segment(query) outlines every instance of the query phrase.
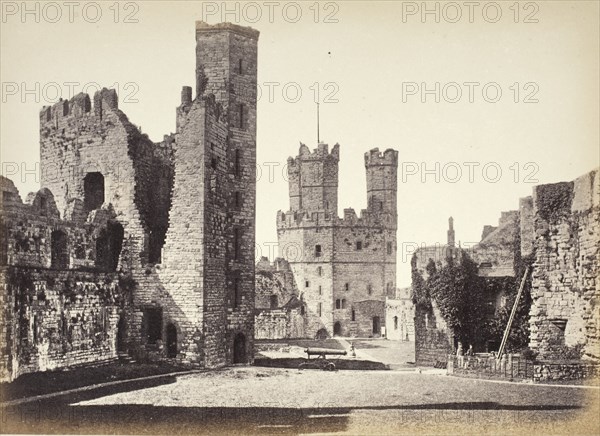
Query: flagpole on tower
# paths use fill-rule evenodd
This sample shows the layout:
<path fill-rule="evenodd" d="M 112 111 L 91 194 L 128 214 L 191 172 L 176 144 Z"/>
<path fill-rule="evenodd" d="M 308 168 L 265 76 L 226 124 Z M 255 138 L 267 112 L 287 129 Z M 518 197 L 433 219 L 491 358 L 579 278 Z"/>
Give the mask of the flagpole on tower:
<path fill-rule="evenodd" d="M 317 107 L 317 144 L 321 143 L 320 142 L 319 124 L 319 104 L 318 102 L 316 103 Z"/>

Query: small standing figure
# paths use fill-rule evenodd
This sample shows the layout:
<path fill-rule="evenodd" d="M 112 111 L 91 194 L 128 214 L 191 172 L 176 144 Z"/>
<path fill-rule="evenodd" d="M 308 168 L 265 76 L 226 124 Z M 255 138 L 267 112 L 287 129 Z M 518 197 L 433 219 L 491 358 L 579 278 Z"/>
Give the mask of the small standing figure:
<path fill-rule="evenodd" d="M 464 364 L 463 347 L 461 342 L 458 342 L 457 350 L 456 351 L 457 363 L 459 368 L 461 368 L 465 365 Z"/>
<path fill-rule="evenodd" d="M 353 343 L 351 343 L 350 346 L 351 353 L 352 357 L 356 357 L 355 349 Z"/>
<path fill-rule="evenodd" d="M 465 354 L 466 354 L 467 357 L 466 366 L 470 366 L 474 355 L 473 347 L 472 344 L 469 344 L 469 347 Z"/>

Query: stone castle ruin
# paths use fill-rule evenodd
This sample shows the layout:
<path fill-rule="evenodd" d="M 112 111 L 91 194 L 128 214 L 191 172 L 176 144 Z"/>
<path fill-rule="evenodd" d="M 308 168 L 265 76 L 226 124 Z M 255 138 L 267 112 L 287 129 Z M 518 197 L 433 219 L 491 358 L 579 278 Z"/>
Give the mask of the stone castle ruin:
<path fill-rule="evenodd" d="M 459 262 L 467 256 L 476 264 L 478 276 L 484 279 L 484 287 L 480 289 L 488 303 L 488 318 L 492 317 L 496 311 L 506 306 L 507 295 L 516 293 L 515 287 L 526 266 L 531 269 L 525 287 L 530 290 L 530 305 L 526 320 L 528 331 L 528 347 L 541 359 L 559 360 L 582 359 L 596 363 L 600 362 L 600 272 L 599 268 L 600 250 L 600 172 L 596 169 L 572 181 L 535 186 L 531 196 L 520 199 L 519 210 L 503 212 L 498 226 L 484 226 L 482 240 L 473 247 L 463 249 L 455 245 L 451 220 L 447 245 L 427 247 L 417 250 L 413 258 L 413 289 L 417 271 L 426 280 L 430 261 L 441 267 L 448 264 L 450 258 Z M 446 359 L 455 349 L 454 332 L 450 329 L 434 300 L 430 309 L 418 304 L 415 315 L 415 336 L 416 364 L 431 365 Z M 479 344 L 479 351 L 498 350 L 498 343 Z"/>
<path fill-rule="evenodd" d="M 0 299 L 2 306 L 0 333 L 0 380 L 11 380 L 25 373 L 114 359 L 122 352 L 139 359 L 171 359 L 184 364 L 209 368 L 253 360 L 254 316 L 254 277 L 257 48 L 259 31 L 227 23 L 212 25 L 196 21 L 196 98 L 192 98 L 192 87 L 183 87 L 180 106 L 176 110 L 176 131 L 155 144 L 135 126 L 119 108 L 115 90 L 102 89 L 92 97 L 83 93 L 40 110 L 40 136 L 41 190 L 22 200 L 12 181 L 1 177 Z"/>
<path fill-rule="evenodd" d="M 338 217 L 338 178 L 339 144 L 335 145 L 330 153 L 327 144 L 320 143 L 312 152 L 306 145 L 301 144 L 298 157 L 288 159 L 288 169 L 290 208 L 277 214 L 277 228 L 280 256 L 286 261 L 293 274 L 304 318 L 304 335 L 308 337 L 337 335 L 369 337 L 381 335 L 385 328 L 385 297 L 396 297 L 397 178 L 398 152 L 391 149 L 381 153 L 377 148 L 365 153 L 368 207 L 358 217 L 352 208 L 344 209 L 344 218 Z"/>

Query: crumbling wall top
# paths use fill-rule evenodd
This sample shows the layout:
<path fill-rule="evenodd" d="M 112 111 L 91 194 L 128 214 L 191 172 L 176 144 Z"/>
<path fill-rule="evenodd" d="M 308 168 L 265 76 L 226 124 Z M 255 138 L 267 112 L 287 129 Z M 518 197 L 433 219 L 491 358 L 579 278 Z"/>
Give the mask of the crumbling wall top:
<path fill-rule="evenodd" d="M 54 197 L 53 193 L 47 188 L 43 188 L 38 191 L 29 193 L 26 199 L 25 203 L 35 210 L 38 214 L 46 216 L 50 218 L 60 218 L 60 214 L 57 207 Z"/>
<path fill-rule="evenodd" d="M 195 25 L 196 27 L 196 34 L 214 32 L 230 31 L 253 39 L 258 40 L 260 33 L 259 31 L 250 27 L 245 26 L 241 26 L 228 22 L 217 23 L 212 25 L 202 21 L 196 21 Z"/>
<path fill-rule="evenodd" d="M 339 161 L 339 150 L 340 146 L 337 142 L 329 153 L 328 144 L 323 143 L 319 143 L 317 147 L 311 152 L 308 146 L 300 142 L 299 152 L 297 158 L 289 157 L 288 160 L 288 165 L 293 166 L 300 160 L 303 161 L 313 161 L 327 159 L 331 159 L 335 161 Z"/>
<path fill-rule="evenodd" d="M 398 163 L 398 151 L 388 148 L 384 152 L 380 152 L 378 148 L 375 148 L 365 153 L 364 157 L 365 161 L 365 166 L 390 165 L 397 167 Z"/>
<path fill-rule="evenodd" d="M 52 122 L 59 118 L 73 117 L 77 118 L 85 116 L 92 112 L 92 106 L 90 96 L 85 93 L 79 93 L 70 100 L 59 99 L 59 101 L 50 106 L 43 106 L 40 112 L 40 124 Z M 97 115 L 101 115 L 103 111 L 109 110 L 118 111 L 118 98 L 116 90 L 104 88 L 96 92 L 93 99 L 94 103 L 93 108 L 93 114 Z"/>

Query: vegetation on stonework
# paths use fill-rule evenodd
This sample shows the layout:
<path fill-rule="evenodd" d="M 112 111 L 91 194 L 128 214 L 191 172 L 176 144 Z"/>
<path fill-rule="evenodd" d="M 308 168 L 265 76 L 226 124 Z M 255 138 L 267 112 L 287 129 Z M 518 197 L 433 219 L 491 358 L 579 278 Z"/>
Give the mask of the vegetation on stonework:
<path fill-rule="evenodd" d="M 463 256 L 461 262 L 449 257 L 446 265 L 438 270 L 434 262 L 431 259 L 426 268 L 429 277 L 426 282 L 429 293 L 435 302 L 447 324 L 454 332 L 456 338 L 464 344 L 471 343 L 481 343 L 481 328 L 484 324 L 485 319 L 486 303 L 479 278 L 477 274 L 477 266 L 467 256 Z"/>
<path fill-rule="evenodd" d="M 496 293 L 502 290 L 506 298 L 505 305 L 497 309 L 494 315 L 487 324 L 486 329 L 486 336 L 493 340 L 501 341 L 509 319 L 518 291 L 520 285 L 527 266 L 531 264 L 531 258 L 517 261 L 517 265 L 515 277 L 504 277 L 494 280 L 487 284 L 492 292 Z M 523 292 L 519 301 L 506 346 L 506 352 L 519 352 L 524 350 L 528 350 L 529 337 L 530 333 L 529 326 L 529 314 L 532 302 L 531 293 L 531 274 L 529 273 L 525 282 Z"/>
<path fill-rule="evenodd" d="M 414 254 L 411 260 L 412 292 L 412 297 L 413 303 L 417 308 L 425 310 L 431 310 L 431 297 L 426 283 L 422 275 L 418 270 L 416 266 L 417 258 Z"/>
<path fill-rule="evenodd" d="M 515 277 L 488 278 L 478 276 L 478 266 L 464 253 L 458 259 L 448 258 L 446 265 L 438 269 L 434 261 L 430 260 L 426 267 L 427 276 L 426 280 L 416 267 L 416 256 L 413 256 L 412 268 L 413 302 L 419 308 L 430 310 L 434 301 L 449 328 L 453 331 L 456 339 L 464 344 L 472 344 L 481 350 L 488 341 L 501 342 L 525 269 L 531 259 L 518 260 Z M 505 351 L 515 352 L 527 349 L 529 338 L 529 311 L 531 304 L 531 281 L 529 276 L 519 302 Z M 504 306 L 491 313 L 489 304 L 492 298 L 499 294 L 505 296 L 506 300 Z"/>
<path fill-rule="evenodd" d="M 574 186 L 573 182 L 562 182 L 551 184 L 538 186 L 536 191 L 537 197 L 536 203 L 539 216 L 550 223 L 554 223 L 571 214 L 571 208 L 574 192 Z"/>

